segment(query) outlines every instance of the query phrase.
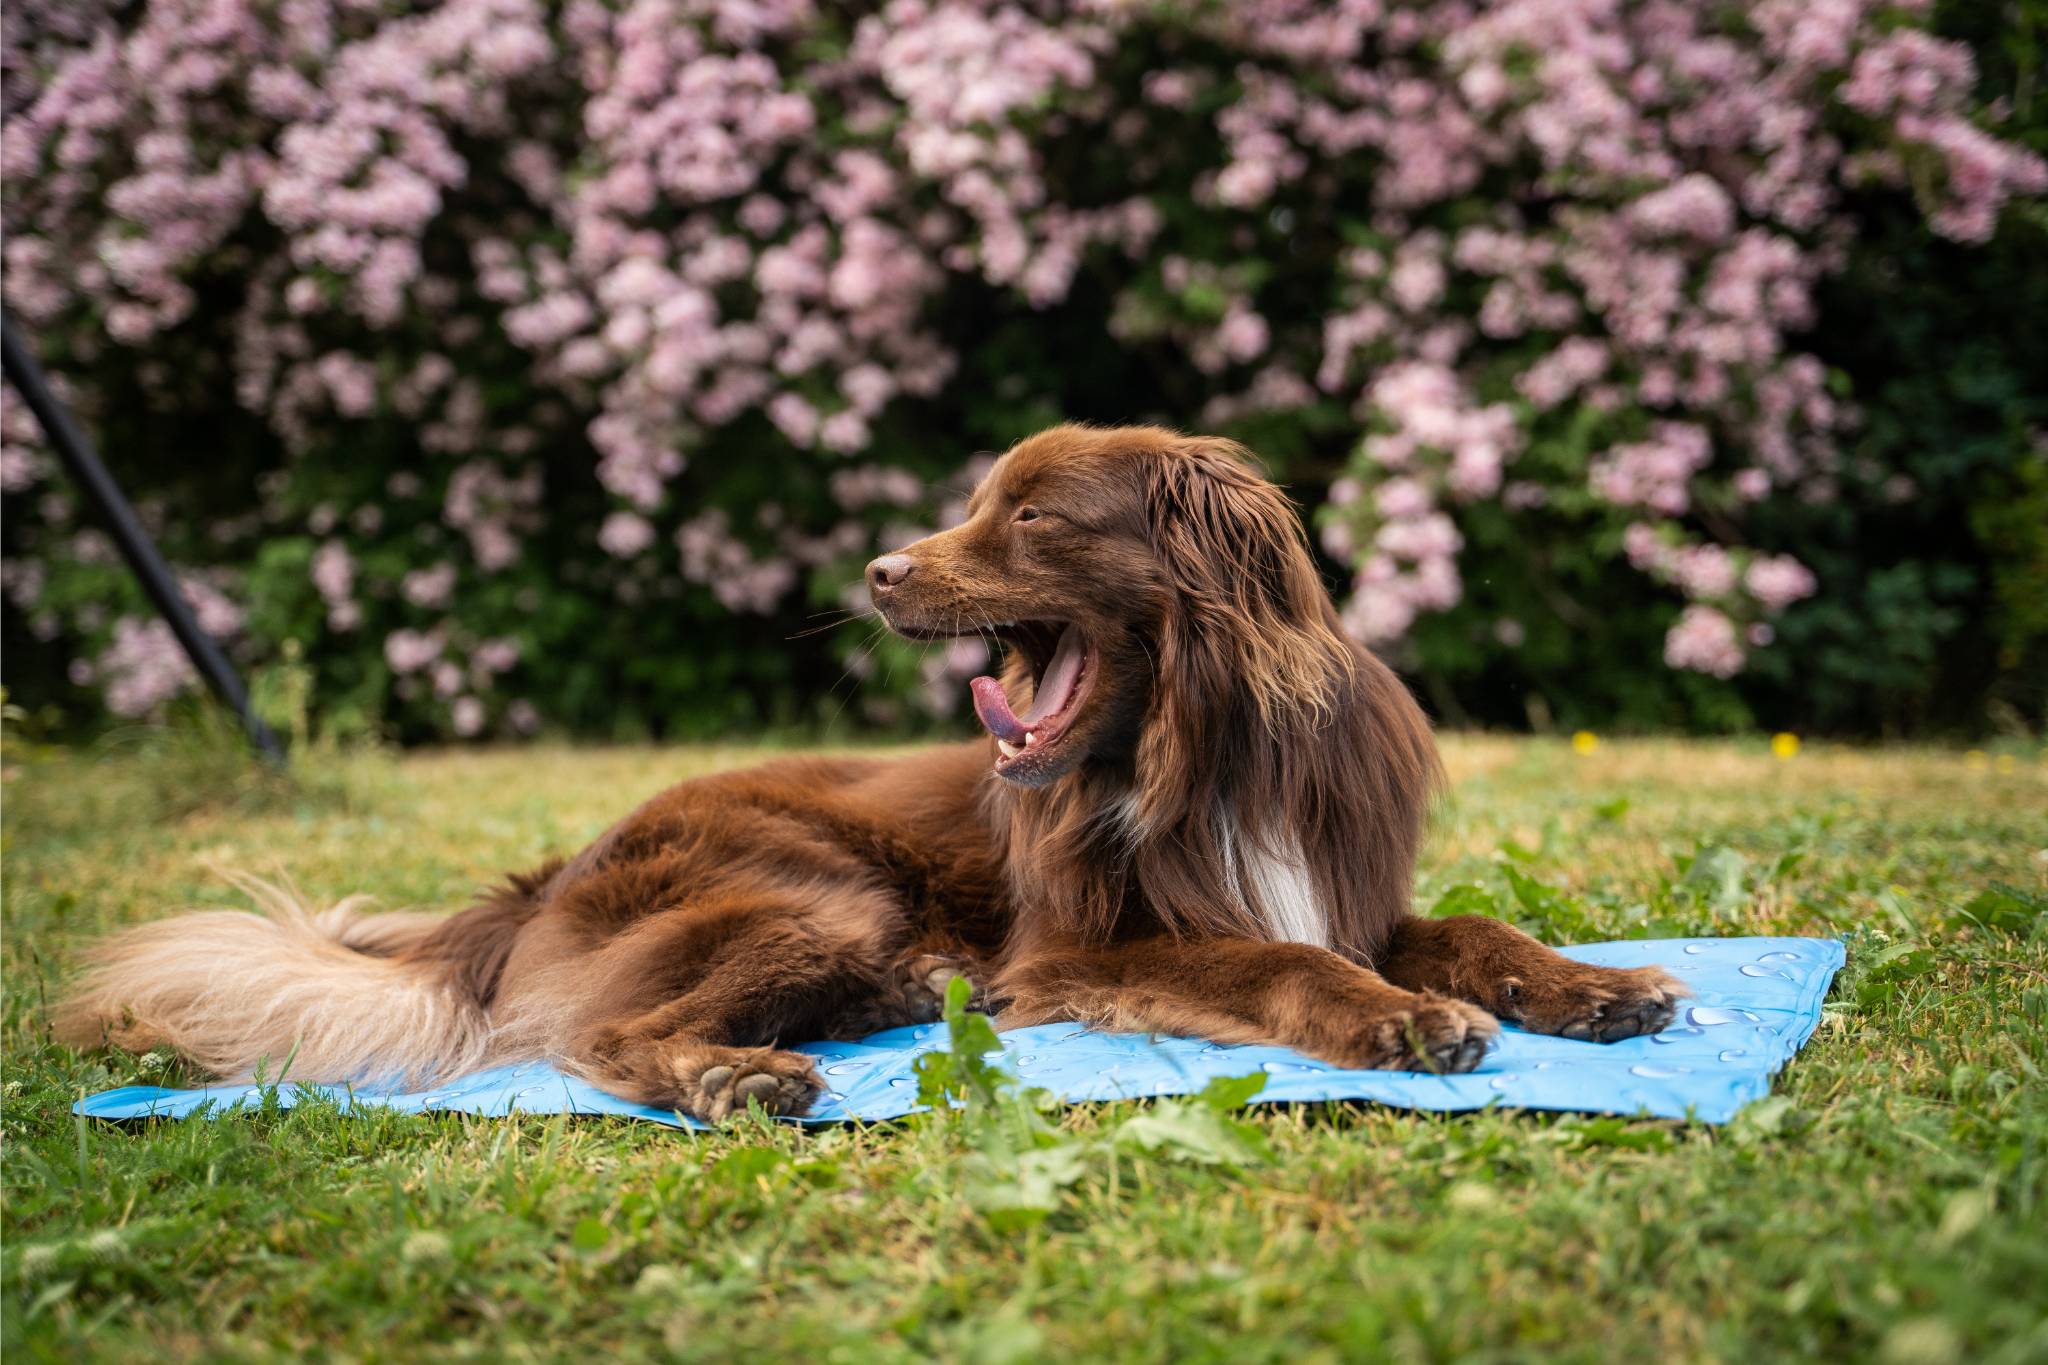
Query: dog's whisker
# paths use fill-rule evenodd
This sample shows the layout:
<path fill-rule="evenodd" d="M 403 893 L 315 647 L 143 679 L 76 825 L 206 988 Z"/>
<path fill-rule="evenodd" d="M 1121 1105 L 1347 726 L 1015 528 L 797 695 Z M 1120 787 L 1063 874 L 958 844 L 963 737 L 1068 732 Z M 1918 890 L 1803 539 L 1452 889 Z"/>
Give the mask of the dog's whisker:
<path fill-rule="evenodd" d="M 860 619 L 865 613 L 842 610 L 837 619 L 810 626 L 785 637 L 788 641 L 798 640 L 837 629 Z M 814 613 L 813 617 L 826 613 Z"/>
<path fill-rule="evenodd" d="M 877 623 L 863 642 L 857 646 L 830 690 L 840 698 L 826 724 L 828 728 L 837 722 L 851 698 L 852 692 L 858 688 L 859 680 L 855 673 L 863 660 L 873 655 L 890 633 L 886 623 L 880 620 L 879 612 L 870 612 L 877 618 Z M 855 682 L 855 688 L 842 691 L 842 687 L 850 678 Z"/>

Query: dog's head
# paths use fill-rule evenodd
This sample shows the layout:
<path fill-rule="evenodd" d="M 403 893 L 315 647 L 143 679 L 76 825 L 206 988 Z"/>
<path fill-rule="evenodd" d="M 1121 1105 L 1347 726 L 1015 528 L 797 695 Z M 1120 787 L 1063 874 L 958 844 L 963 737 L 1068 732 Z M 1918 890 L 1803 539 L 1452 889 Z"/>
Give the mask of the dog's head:
<path fill-rule="evenodd" d="M 973 495 L 964 524 L 872 561 L 867 570 L 871 596 L 890 628 L 913 640 L 991 633 L 1008 647 L 1003 679 L 977 678 L 971 685 L 977 714 L 996 739 L 995 773 L 1012 783 L 1042 787 L 1091 760 L 1118 761 L 1149 743 L 1197 744 L 1215 727 L 1276 727 L 1328 715 L 1356 656 L 1341 635 L 1294 509 L 1282 492 L 1255 473 L 1236 444 L 1148 427 L 1096 429 L 1063 425 L 1023 441 L 1002 457 Z"/>

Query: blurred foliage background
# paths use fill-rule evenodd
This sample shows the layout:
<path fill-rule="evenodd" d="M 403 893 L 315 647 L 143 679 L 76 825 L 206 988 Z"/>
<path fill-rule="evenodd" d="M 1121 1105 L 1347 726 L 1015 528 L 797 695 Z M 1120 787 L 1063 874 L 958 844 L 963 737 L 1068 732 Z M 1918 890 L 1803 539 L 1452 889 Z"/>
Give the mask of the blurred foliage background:
<path fill-rule="evenodd" d="M 1559 53 L 1614 36 L 1571 5 L 1136 7 L 1116 18 L 1056 6 L 894 6 L 887 12 L 467 0 L 439 7 L 18 4 L 6 14 L 6 298 L 178 566 L 207 622 L 252 672 L 304 676 L 323 726 L 404 739 L 952 725 L 980 648 L 917 649 L 838 622 L 868 556 L 943 522 L 984 455 L 1057 420 L 1157 420 L 1243 439 L 1293 489 L 1348 615 L 1449 725 L 1735 731 L 1761 726 L 1850 735 L 2037 733 L 2048 707 L 2048 146 L 2040 79 L 2048 5 L 1852 6 L 1840 53 L 1802 57 L 1798 9 L 1761 3 L 1696 17 L 1618 6 L 1637 84 L 1610 73 L 1571 85 L 1529 35 L 1566 21 Z M 5 403 L 3 630 L 8 696 L 47 734 L 153 714 L 193 687 L 189 673 L 10 392 Z M 1565 256 L 1680 186 L 1736 225 L 1685 246 L 1630 241 L 1705 293 L 1735 252 L 1783 243 L 1797 303 L 1761 322 L 1763 354 L 1729 365 L 1722 396 L 1647 399 L 1662 363 L 1553 264 L 1569 318 L 1504 337 L 1470 326 L 1487 296 L 1447 244 L 1403 283 L 1402 256 L 1486 226 Z M 1640 84 L 1657 64 L 1733 50 L 1772 110 L 1809 114 L 1831 142 L 1799 175 L 1826 189 L 1823 214 L 1763 202 L 1756 131 L 1741 145 L 1626 173 L 1587 170 L 1589 140 L 1550 159 L 1537 133 L 1555 110 L 1612 76 L 1644 127 L 1669 135 L 1714 91 L 1689 104 Z M 1634 506 L 1587 490 L 1616 449 L 1662 458 L 1656 434 L 1680 419 L 1713 443 L 1677 506 Z M 1407 412 L 1373 377 L 1422 368 L 1450 385 L 1445 419 L 1487 428 L 1468 487 L 1466 435 L 1394 461 L 1371 443 L 1404 433 Z M 1758 394 L 1793 380 L 1822 409 L 1764 495 L 1731 495 L 1765 465 Z M 1608 387 L 1533 399 L 1529 376 L 1573 339 L 1595 342 Z M 1781 602 L 1717 585 L 1760 559 L 1811 571 Z M 1388 526 L 1445 529 L 1443 547 L 1390 557 Z M 1331 329 L 1379 306 L 1401 319 L 1355 345 Z M 1647 568 L 1657 553 L 1704 555 L 1710 584 Z M 1389 480 L 1408 480 L 1427 507 L 1389 513 Z M 1444 187 L 1393 200 L 1401 177 L 1440 172 Z"/>

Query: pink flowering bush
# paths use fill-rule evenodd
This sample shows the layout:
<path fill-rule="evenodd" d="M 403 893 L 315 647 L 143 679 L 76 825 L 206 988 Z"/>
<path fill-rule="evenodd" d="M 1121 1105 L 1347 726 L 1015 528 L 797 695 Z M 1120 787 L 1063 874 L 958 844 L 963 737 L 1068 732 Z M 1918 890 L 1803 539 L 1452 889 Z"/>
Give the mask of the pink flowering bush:
<path fill-rule="evenodd" d="M 850 671 L 884 720 L 890 692 L 950 707 L 981 646 L 914 652 L 804 628 L 851 604 L 861 560 L 940 521 L 963 463 L 1057 417 L 1156 418 L 1243 435 L 1311 495 L 1351 630 L 1427 679 L 1440 706 L 1511 684 L 1551 708 L 1651 722 L 1731 723 L 1748 680 L 1797 667 L 1781 641 L 1830 587 L 1801 555 L 1799 510 L 1916 496 L 1907 474 L 1851 459 L 1863 428 L 1853 383 L 1821 353 L 1823 292 L 1858 260 L 1872 215 L 1905 215 L 1920 240 L 1982 245 L 2048 184 L 2048 168 L 1984 103 L 1971 47 L 1936 35 L 1923 4 L 1774 0 L 1714 8 L 1659 0 L 1240 0 L 1194 7 L 905 0 L 856 11 L 793 0 L 453 0 L 431 7 L 316 0 L 151 0 L 125 7 L 27 0 L 5 12 L 5 295 L 144 504 L 216 630 L 254 663 L 299 640 L 329 702 L 425 736 L 525 733 L 545 722 L 614 733 L 803 717 Z M 190 683 L 10 398 L 0 436 L 9 627 L 68 655 L 66 677 L 120 714 L 145 714 Z M 1654 681 L 1574 691 L 1596 657 L 1603 675 Z"/>

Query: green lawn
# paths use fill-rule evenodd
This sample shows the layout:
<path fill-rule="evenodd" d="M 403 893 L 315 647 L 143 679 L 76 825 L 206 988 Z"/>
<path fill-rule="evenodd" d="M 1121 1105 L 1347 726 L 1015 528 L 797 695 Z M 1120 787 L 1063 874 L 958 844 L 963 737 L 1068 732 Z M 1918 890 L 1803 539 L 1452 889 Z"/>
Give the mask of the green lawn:
<path fill-rule="evenodd" d="M 315 1106 L 206 1123 L 111 1127 L 73 1120 L 78 1094 L 138 1080 L 189 1079 L 161 1060 L 67 1053 L 44 1042 L 44 1008 L 90 935 L 183 905 L 234 903 L 218 869 L 287 874 L 316 899 L 367 890 L 391 905 L 456 905 L 481 879 L 578 845 L 663 783 L 748 759 L 748 749 L 549 749 L 330 760 L 293 792 L 170 748 L 91 758 L 10 745 L 5 774 L 4 1352 L 9 1360 L 192 1357 L 420 1358 L 1197 1359 L 2048 1360 L 2048 760 L 2039 752 L 1823 748 L 1775 759 L 1764 744 L 1606 743 L 1586 755 L 1559 741 L 1446 740 L 1457 790 L 1432 839 L 1417 906 L 1470 883 L 1552 941 L 1689 933 L 1835 933 L 1850 944 L 1823 1026 L 1766 1101 L 1726 1128 L 1505 1113 L 1442 1117 L 1337 1105 L 1253 1111 L 1250 1139 L 1187 1105 L 1165 1113 L 1218 1139 L 1142 1152 L 1124 1140 L 1140 1105 L 1063 1110 L 1040 1141 L 1066 1165 L 1044 1220 L 990 1219 L 976 1181 L 1003 1174 L 987 1118 L 805 1132 L 750 1122 L 712 1137 L 599 1120 L 349 1116 Z"/>

